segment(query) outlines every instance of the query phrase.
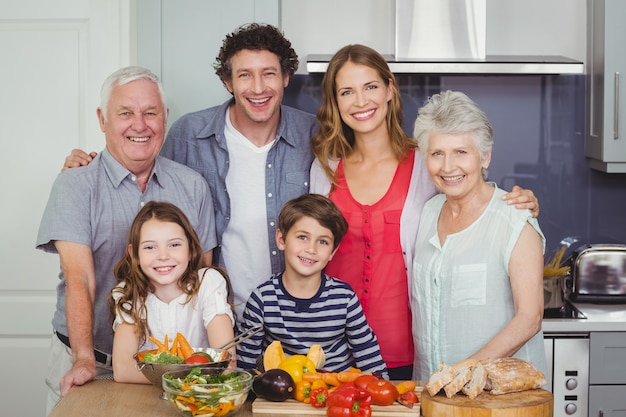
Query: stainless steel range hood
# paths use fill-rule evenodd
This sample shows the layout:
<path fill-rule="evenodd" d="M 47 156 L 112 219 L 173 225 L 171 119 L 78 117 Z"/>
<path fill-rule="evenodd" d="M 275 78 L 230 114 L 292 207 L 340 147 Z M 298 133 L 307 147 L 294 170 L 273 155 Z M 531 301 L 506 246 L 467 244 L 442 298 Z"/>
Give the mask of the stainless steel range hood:
<path fill-rule="evenodd" d="M 582 62 L 559 56 L 485 55 L 486 37 L 486 0 L 396 0 L 395 54 L 385 56 L 393 73 L 450 74 L 584 74 L 584 66 Z M 307 69 L 309 73 L 322 73 L 326 71 L 328 62 L 332 55 L 307 55 Z"/>
<path fill-rule="evenodd" d="M 441 75 L 450 74 L 490 74 L 495 75 L 518 74 L 532 75 L 539 74 L 584 74 L 584 66 L 582 62 L 559 56 L 493 56 L 487 55 L 485 59 L 465 60 L 443 60 L 413 59 L 397 60 L 394 56 L 386 55 L 386 59 L 392 72 L 396 74 L 404 73 Z M 307 55 L 307 69 L 309 73 L 325 73 L 331 56 L 333 55 Z"/>

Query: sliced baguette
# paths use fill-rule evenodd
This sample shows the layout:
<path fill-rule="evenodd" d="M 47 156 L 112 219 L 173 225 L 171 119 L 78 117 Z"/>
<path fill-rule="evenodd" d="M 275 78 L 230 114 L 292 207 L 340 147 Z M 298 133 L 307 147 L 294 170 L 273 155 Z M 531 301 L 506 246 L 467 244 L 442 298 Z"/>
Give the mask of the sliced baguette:
<path fill-rule="evenodd" d="M 431 374 L 425 386 L 431 396 L 435 396 L 442 388 L 455 378 L 456 374 L 455 369 L 451 366 L 446 365 L 444 362 L 440 362 L 439 369 Z"/>
<path fill-rule="evenodd" d="M 471 378 L 463 387 L 461 391 L 471 399 L 474 399 L 483 392 L 484 389 L 487 382 L 487 372 L 485 368 L 482 363 L 478 362 L 472 367 Z"/>
<path fill-rule="evenodd" d="M 455 370 L 456 374 L 454 378 L 449 383 L 444 386 L 444 391 L 447 397 L 451 398 L 463 388 L 470 380 L 472 376 L 472 365 L 466 364 L 459 367 L 453 366 Z"/>

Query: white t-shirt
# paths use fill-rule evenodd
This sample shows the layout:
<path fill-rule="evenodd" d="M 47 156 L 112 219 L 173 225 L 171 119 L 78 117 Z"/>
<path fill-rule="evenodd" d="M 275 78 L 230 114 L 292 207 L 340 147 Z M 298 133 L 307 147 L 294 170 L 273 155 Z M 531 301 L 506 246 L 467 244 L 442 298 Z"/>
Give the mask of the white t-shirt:
<path fill-rule="evenodd" d="M 237 315 L 237 320 L 241 321 L 247 300 L 256 287 L 267 280 L 272 274 L 270 258 L 266 255 L 270 252 L 266 209 L 265 182 L 265 175 L 267 155 L 274 142 L 273 141 L 262 147 L 257 147 L 233 127 L 227 111 L 225 133 L 229 154 L 229 169 L 225 180 L 231 203 L 231 217 L 222 237 L 220 265 L 224 266 L 229 276 L 234 294 L 234 304 Z"/>
<path fill-rule="evenodd" d="M 169 303 L 165 303 L 156 297 L 153 293 L 149 294 L 146 300 L 146 306 L 148 318 L 148 326 L 153 337 L 162 341 L 167 334 L 170 341 L 175 338 L 177 331 L 181 333 L 193 347 L 203 347 L 208 346 L 207 326 L 216 315 L 227 314 L 234 326 L 234 321 L 232 311 L 227 301 L 227 289 L 225 279 L 216 269 L 204 268 L 199 271 L 201 283 L 197 296 L 192 298 L 189 303 L 184 304 L 187 294 L 182 294 Z M 118 324 L 125 322 L 133 324 L 133 319 L 118 310 L 113 325 L 114 332 Z M 150 340 L 146 341 L 138 350 L 152 349 L 157 348 Z M 120 295 L 114 291 L 113 297 L 117 304 Z M 124 287 L 126 283 L 122 282 L 116 287 Z"/>

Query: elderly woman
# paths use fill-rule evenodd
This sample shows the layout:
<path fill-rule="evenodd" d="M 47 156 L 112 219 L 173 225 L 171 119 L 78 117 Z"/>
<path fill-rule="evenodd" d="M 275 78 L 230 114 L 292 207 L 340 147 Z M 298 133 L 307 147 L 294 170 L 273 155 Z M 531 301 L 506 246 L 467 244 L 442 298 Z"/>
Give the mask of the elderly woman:
<path fill-rule="evenodd" d="M 492 146 L 492 127 L 481 109 L 463 93 L 447 91 L 431 97 L 419 111 L 415 124 L 414 134 L 427 165 L 427 169 L 436 186 L 441 192 L 426 203 L 421 216 L 415 251 L 411 299 L 415 348 L 414 379 L 425 380 L 441 363 L 454 364 L 467 358 L 482 359 L 514 356 L 529 361 L 545 374 L 547 369 L 541 327 L 543 308 L 543 255 L 545 240 L 537 222 L 528 211 L 515 209 L 500 198 L 506 192 L 486 181 Z"/>

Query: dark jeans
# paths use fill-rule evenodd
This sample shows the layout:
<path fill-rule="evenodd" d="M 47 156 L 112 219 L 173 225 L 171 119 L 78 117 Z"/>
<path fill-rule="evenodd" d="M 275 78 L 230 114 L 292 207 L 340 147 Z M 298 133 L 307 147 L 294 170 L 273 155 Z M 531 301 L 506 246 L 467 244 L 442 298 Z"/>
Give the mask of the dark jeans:
<path fill-rule="evenodd" d="M 412 380 L 413 365 L 400 367 L 392 368 L 387 369 L 389 376 L 389 380 L 396 380 L 401 381 Z"/>

